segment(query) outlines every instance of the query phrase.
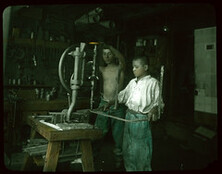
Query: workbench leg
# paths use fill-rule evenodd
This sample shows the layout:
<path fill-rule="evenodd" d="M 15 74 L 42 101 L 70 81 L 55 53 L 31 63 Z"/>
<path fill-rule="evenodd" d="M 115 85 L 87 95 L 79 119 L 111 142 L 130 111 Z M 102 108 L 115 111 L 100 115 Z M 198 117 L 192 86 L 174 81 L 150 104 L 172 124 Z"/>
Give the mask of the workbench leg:
<path fill-rule="evenodd" d="M 81 156 L 82 164 L 83 172 L 94 171 L 93 156 L 91 142 L 90 140 L 81 140 L 81 144 L 82 158 Z"/>
<path fill-rule="evenodd" d="M 34 163 L 33 159 L 27 152 L 24 156 L 24 162 L 22 166 L 21 171 L 27 171 L 31 170 L 32 167 Z"/>
<path fill-rule="evenodd" d="M 55 141 L 57 142 L 49 142 L 48 145 L 45 161 L 44 167 L 43 170 L 45 172 L 49 171 L 53 172 L 56 171 L 57 164 L 58 160 L 59 154 L 61 143 L 60 141 Z"/>
<path fill-rule="evenodd" d="M 31 169 L 31 165 L 32 167 L 34 162 L 33 159 L 27 152 L 24 157 L 24 161 L 22 166 L 21 171 L 26 171 Z M 30 139 L 34 139 L 36 136 L 37 132 L 33 129 L 31 129 L 30 135 Z"/>

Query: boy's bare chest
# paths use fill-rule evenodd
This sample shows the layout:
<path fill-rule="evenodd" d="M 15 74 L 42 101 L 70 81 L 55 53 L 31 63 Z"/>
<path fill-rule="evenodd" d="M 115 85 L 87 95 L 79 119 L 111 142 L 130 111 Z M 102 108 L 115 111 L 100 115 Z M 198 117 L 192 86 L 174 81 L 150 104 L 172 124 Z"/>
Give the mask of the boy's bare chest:
<path fill-rule="evenodd" d="M 104 80 L 112 79 L 116 79 L 118 75 L 118 67 L 114 67 L 112 68 L 104 68 L 102 72 L 102 73 Z"/>

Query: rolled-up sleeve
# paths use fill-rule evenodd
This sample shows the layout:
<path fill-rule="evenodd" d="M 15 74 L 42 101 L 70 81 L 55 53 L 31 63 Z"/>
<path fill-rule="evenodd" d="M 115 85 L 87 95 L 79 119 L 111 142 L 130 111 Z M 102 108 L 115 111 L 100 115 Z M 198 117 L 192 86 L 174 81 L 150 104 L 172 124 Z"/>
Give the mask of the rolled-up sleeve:
<path fill-rule="evenodd" d="M 155 94 L 153 98 L 154 100 L 153 108 L 154 106 L 158 106 L 158 109 L 160 112 L 158 116 L 159 120 L 160 118 L 160 114 L 163 110 L 164 108 L 164 104 L 161 94 L 158 80 L 154 85 L 153 92 Z"/>
<path fill-rule="evenodd" d="M 159 85 L 158 81 L 155 81 L 154 85 L 153 83 L 153 88 L 151 89 L 152 93 L 152 97 L 151 95 L 153 106 L 158 106 L 159 105 L 159 101 L 160 97 L 159 99 L 160 96 Z"/>
<path fill-rule="evenodd" d="M 162 108 L 160 109 L 163 109 L 164 105 L 161 93 L 160 92 L 159 82 L 158 80 L 155 84 L 154 88 L 155 98 L 154 96 L 155 106 L 157 105 Z"/>
<path fill-rule="evenodd" d="M 131 81 L 125 88 L 125 89 L 119 92 L 118 97 L 118 102 L 121 103 L 126 103 L 129 97 L 129 92 L 130 94 L 129 88 L 130 90 Z"/>
<path fill-rule="evenodd" d="M 120 91 L 118 95 L 118 99 L 119 103 L 126 103 L 127 99 L 126 96 L 126 92 L 127 94 L 126 87 L 124 90 Z"/>

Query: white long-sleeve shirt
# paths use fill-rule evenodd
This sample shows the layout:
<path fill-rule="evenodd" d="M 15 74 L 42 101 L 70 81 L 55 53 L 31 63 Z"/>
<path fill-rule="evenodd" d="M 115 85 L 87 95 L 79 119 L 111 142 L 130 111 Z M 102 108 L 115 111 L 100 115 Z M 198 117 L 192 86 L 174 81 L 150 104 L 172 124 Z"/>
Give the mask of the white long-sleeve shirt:
<path fill-rule="evenodd" d="M 125 103 L 125 104 L 129 109 L 140 113 L 147 114 L 154 106 L 158 106 L 161 100 L 161 107 L 165 106 L 162 102 L 162 96 L 160 101 L 159 81 L 149 75 L 146 76 L 137 81 L 137 78 L 132 79 L 129 83 L 124 90 L 120 91 L 118 95 L 118 99 L 119 103 Z"/>

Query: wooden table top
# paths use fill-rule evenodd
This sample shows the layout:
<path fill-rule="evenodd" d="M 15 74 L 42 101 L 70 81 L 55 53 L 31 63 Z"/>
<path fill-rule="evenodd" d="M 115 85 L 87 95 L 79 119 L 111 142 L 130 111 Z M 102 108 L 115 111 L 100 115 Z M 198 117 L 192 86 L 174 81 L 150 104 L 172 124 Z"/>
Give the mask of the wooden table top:
<path fill-rule="evenodd" d="M 49 141 L 56 141 L 73 140 L 77 140 L 88 139 L 93 140 L 102 138 L 102 130 L 97 128 L 88 129 L 80 129 L 62 130 L 58 130 L 45 124 L 41 122 L 37 119 L 33 118 L 33 116 L 29 116 L 27 120 L 28 125 L 29 125 L 36 131 L 45 138 Z"/>

